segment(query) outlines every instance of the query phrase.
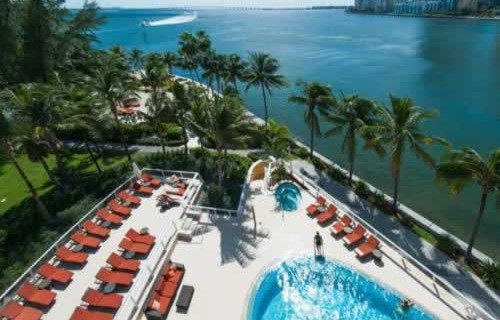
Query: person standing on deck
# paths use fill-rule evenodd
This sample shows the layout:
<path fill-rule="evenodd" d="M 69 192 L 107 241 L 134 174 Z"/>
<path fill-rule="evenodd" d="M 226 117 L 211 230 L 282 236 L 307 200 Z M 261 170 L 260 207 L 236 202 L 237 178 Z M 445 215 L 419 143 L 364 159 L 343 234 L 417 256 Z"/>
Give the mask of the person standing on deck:
<path fill-rule="evenodd" d="M 319 232 L 316 232 L 316 234 L 314 237 L 315 255 L 318 256 L 322 256 L 324 255 L 323 250 L 323 239 Z"/>

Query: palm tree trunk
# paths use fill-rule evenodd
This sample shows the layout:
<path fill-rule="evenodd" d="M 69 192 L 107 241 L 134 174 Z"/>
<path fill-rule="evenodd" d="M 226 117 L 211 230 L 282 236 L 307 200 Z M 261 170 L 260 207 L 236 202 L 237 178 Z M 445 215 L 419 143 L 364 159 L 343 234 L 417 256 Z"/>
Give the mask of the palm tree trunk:
<path fill-rule="evenodd" d="M 237 81 L 235 80 L 233 80 L 233 85 L 236 91 L 239 92 L 239 89 L 237 85 Z"/>
<path fill-rule="evenodd" d="M 84 142 L 84 143 L 87 150 L 93 162 L 97 169 L 99 174 L 103 172 L 102 171 L 100 165 L 99 165 L 97 160 L 94 155 L 87 141 Z"/>
<path fill-rule="evenodd" d="M 484 212 L 488 194 L 488 190 L 483 188 L 483 191 L 481 197 L 481 201 L 479 211 L 471 236 L 465 255 L 465 261 L 469 263 L 472 257 L 472 251 L 480 226 Z"/>
<path fill-rule="evenodd" d="M 128 161 L 129 161 L 132 165 L 133 161 L 131 157 L 127 143 L 126 144 L 124 133 L 120 122 L 118 118 L 118 116 L 116 112 L 116 108 L 114 108 L 115 103 L 114 105 L 113 101 L 111 104 L 113 107 L 112 106 L 112 111 L 115 123 L 117 127 L 118 131 L 120 135 L 120 139 L 125 153 L 126 153 Z"/>
<path fill-rule="evenodd" d="M 50 169 L 47 163 L 43 157 L 40 157 L 40 162 L 42 165 L 42 166 L 46 172 L 49 178 L 53 185 L 58 186 L 59 186 L 59 183 L 54 176 L 50 170 Z"/>
<path fill-rule="evenodd" d="M 314 130 L 312 127 L 310 130 L 310 152 L 309 156 L 311 160 L 313 159 L 314 145 Z"/>
<path fill-rule="evenodd" d="M 397 211 L 398 204 L 399 186 L 399 178 L 400 174 L 399 170 L 393 173 L 394 177 L 394 185 L 393 202 L 392 209 L 394 213 Z"/>
<path fill-rule="evenodd" d="M 184 155 L 187 156 L 188 152 L 188 144 L 189 140 L 186 128 L 184 127 L 186 126 L 182 126 L 183 134 L 185 140 L 184 141 Z"/>
<path fill-rule="evenodd" d="M 264 86 L 265 85 L 261 84 L 261 89 L 263 97 L 265 113 L 265 118 L 264 116 L 265 122 L 265 127 L 267 127 L 268 123 L 268 109 L 266 95 L 265 91 Z"/>
<path fill-rule="evenodd" d="M 349 185 L 351 185 L 354 168 L 355 157 L 356 145 L 355 133 L 352 129 L 350 135 L 351 140 L 350 138 L 349 160 L 349 165 L 350 163 L 349 172 L 349 176 L 348 181 Z"/>
<path fill-rule="evenodd" d="M 222 150 L 219 145 L 219 147 L 217 149 L 217 160 L 218 178 L 218 185 L 221 186 L 222 184 L 222 179 L 223 175 L 222 168 Z"/>
<path fill-rule="evenodd" d="M 38 195 L 36 190 L 31 182 L 21 167 L 12 151 L 12 146 L 10 142 L 7 142 L 7 148 L 10 150 L 7 150 L 7 154 L 9 158 L 9 159 L 24 182 L 32 196 L 43 216 L 44 215 L 48 215 L 48 211 L 44 204 L 41 201 Z"/>
<path fill-rule="evenodd" d="M 162 154 L 165 155 L 166 153 L 166 151 L 165 142 L 163 138 L 160 138 L 160 142 L 162 150 Z"/>

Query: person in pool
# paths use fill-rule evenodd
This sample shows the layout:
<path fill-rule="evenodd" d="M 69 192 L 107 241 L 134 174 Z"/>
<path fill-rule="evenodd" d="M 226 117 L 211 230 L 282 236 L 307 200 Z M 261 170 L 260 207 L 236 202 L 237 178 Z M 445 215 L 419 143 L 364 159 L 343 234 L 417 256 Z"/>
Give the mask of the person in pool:
<path fill-rule="evenodd" d="M 314 237 L 315 255 L 318 256 L 322 256 L 324 255 L 323 250 L 323 239 L 319 233 L 320 232 L 316 232 L 316 234 Z"/>

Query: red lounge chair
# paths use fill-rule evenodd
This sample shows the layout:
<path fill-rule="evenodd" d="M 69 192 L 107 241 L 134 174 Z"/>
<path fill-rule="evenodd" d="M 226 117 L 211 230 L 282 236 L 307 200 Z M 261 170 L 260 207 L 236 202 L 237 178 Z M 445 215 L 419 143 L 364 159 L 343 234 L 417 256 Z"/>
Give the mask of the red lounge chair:
<path fill-rule="evenodd" d="M 121 224 L 123 219 L 122 217 L 115 215 L 109 212 L 110 211 L 104 208 L 102 208 L 98 210 L 97 214 L 98 218 L 104 221 L 106 221 L 116 225 Z"/>
<path fill-rule="evenodd" d="M 346 214 L 344 214 L 340 221 L 334 223 L 330 229 L 332 234 L 336 235 L 344 231 L 344 229 L 352 223 L 352 219 Z"/>
<path fill-rule="evenodd" d="M 145 186 L 140 185 L 140 184 L 136 182 L 133 184 L 133 188 L 136 192 L 148 195 L 152 195 L 154 190 L 153 188 Z"/>
<path fill-rule="evenodd" d="M 185 270 L 176 268 L 177 269 L 173 269 L 169 266 L 170 267 L 166 268 L 163 274 L 164 279 L 169 282 L 176 283 L 180 283 L 182 279 L 184 274 L 184 271 Z"/>
<path fill-rule="evenodd" d="M 30 307 L 23 306 L 15 301 L 11 300 L 6 304 L 4 308 L 0 309 L 0 316 L 2 319 L 5 318 L 8 320 L 38 320 L 43 316 L 43 312 L 37 309 Z"/>
<path fill-rule="evenodd" d="M 147 254 L 151 248 L 151 245 L 149 245 L 141 243 L 136 243 L 128 239 L 122 239 L 121 243 L 120 241 L 119 247 L 125 250 L 130 251 L 141 254 Z"/>
<path fill-rule="evenodd" d="M 73 313 L 70 319 L 71 320 L 112 320 L 114 316 L 113 314 L 104 312 L 92 311 L 86 309 L 82 307 L 77 307 Z"/>
<path fill-rule="evenodd" d="M 92 221 L 88 220 L 83 224 L 82 228 L 83 227 L 87 233 L 98 236 L 103 237 L 103 238 L 108 236 L 110 232 L 110 229 L 101 226 L 96 224 Z"/>
<path fill-rule="evenodd" d="M 102 240 L 101 239 L 85 235 L 82 231 L 77 231 L 71 235 L 71 240 L 74 242 L 86 247 L 93 248 L 97 248 L 99 247 Z"/>
<path fill-rule="evenodd" d="M 337 212 L 337 208 L 334 205 L 330 204 L 325 212 L 324 212 L 320 214 L 316 217 L 319 224 L 321 224 L 325 223 L 330 220 L 334 218 Z"/>
<path fill-rule="evenodd" d="M 308 215 L 310 216 L 314 216 L 317 212 L 317 208 L 320 206 L 321 206 L 325 205 L 326 201 L 326 199 L 320 195 L 317 198 L 316 203 L 309 205 L 306 209 Z"/>
<path fill-rule="evenodd" d="M 49 306 L 55 299 L 56 293 L 50 291 L 45 289 L 40 289 L 30 283 L 26 282 L 21 287 L 17 292 L 17 295 L 29 302 L 32 303 L 44 306 Z"/>
<path fill-rule="evenodd" d="M 148 309 L 158 311 L 161 315 L 165 315 L 169 310 L 171 305 L 174 298 L 160 296 L 159 294 L 155 293 L 150 300 L 148 304 Z"/>
<path fill-rule="evenodd" d="M 97 307 L 114 309 L 118 309 L 122 305 L 123 296 L 119 294 L 105 294 L 89 287 L 83 297 L 82 300 L 88 304 L 93 307 Z"/>
<path fill-rule="evenodd" d="M 366 256 L 370 254 L 376 249 L 377 249 L 380 243 L 380 241 L 373 236 L 369 236 L 366 242 L 365 242 L 355 249 L 356 254 L 361 258 Z"/>
<path fill-rule="evenodd" d="M 153 178 L 146 173 L 142 173 L 141 177 L 141 181 L 142 180 L 151 186 L 155 188 L 156 187 L 160 186 L 162 184 L 161 180 L 157 178 Z"/>
<path fill-rule="evenodd" d="M 60 260 L 64 262 L 71 263 L 82 264 L 86 262 L 88 257 L 88 254 L 83 252 L 74 252 L 67 248 L 68 247 L 61 246 L 63 247 L 58 248 L 55 254 L 56 257 Z"/>
<path fill-rule="evenodd" d="M 71 272 L 71 271 L 56 267 L 47 262 L 46 262 L 38 269 L 37 273 L 41 275 L 45 278 L 54 281 L 65 284 L 72 280 L 73 272 Z"/>
<path fill-rule="evenodd" d="M 365 229 L 361 224 L 358 224 L 354 229 L 352 233 L 350 234 L 348 234 L 343 238 L 344 242 L 348 244 L 348 245 L 352 245 L 357 242 L 364 238 L 366 230 Z"/>
<path fill-rule="evenodd" d="M 118 203 L 116 200 L 110 200 L 107 205 L 110 210 L 114 213 L 119 214 L 123 216 L 129 216 L 131 213 L 131 209 Z"/>
<path fill-rule="evenodd" d="M 135 205 L 139 205 L 141 203 L 141 199 L 139 197 L 128 194 L 126 191 L 123 190 L 118 193 L 118 196 L 122 201 L 130 203 Z"/>
<path fill-rule="evenodd" d="M 125 236 L 129 238 L 131 240 L 136 243 L 142 243 L 146 244 L 151 245 L 155 242 L 155 237 L 149 234 L 141 234 L 131 227 L 126 234 Z"/>
<path fill-rule="evenodd" d="M 182 197 L 184 194 L 186 190 L 187 189 L 182 188 L 178 188 L 176 189 L 168 189 L 166 192 L 166 193 L 175 195 L 180 196 Z"/>
<path fill-rule="evenodd" d="M 96 277 L 99 281 L 106 283 L 112 283 L 125 286 L 129 286 L 132 282 L 134 278 L 133 274 L 121 272 L 113 271 L 103 268 L 101 268 L 97 274 Z"/>
<path fill-rule="evenodd" d="M 114 269 L 119 270 L 134 272 L 138 271 L 140 263 L 140 261 L 133 259 L 126 259 L 114 253 L 112 253 L 109 257 L 106 262 Z"/>
<path fill-rule="evenodd" d="M 165 281 L 160 281 L 160 283 L 156 286 L 155 290 L 160 296 L 164 297 L 168 297 L 172 298 L 176 296 L 175 295 L 179 286 L 179 284 L 177 283 Z"/>

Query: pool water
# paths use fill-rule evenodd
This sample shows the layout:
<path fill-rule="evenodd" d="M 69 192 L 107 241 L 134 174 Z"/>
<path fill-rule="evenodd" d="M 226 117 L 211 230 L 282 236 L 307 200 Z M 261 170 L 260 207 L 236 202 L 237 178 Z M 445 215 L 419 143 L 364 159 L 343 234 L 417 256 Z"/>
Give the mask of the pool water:
<path fill-rule="evenodd" d="M 299 201 L 301 197 L 301 193 L 298 186 L 290 182 L 283 182 L 276 188 L 275 195 L 276 200 L 281 210 L 291 212 L 297 210 Z"/>
<path fill-rule="evenodd" d="M 254 289 L 249 303 L 247 320 L 348 320 L 429 320 L 434 319 L 416 306 L 404 311 L 399 306 L 401 297 L 364 276 L 354 271 L 329 260 L 319 260 L 313 257 L 301 257 L 285 261 L 267 271 L 259 280 Z"/>

